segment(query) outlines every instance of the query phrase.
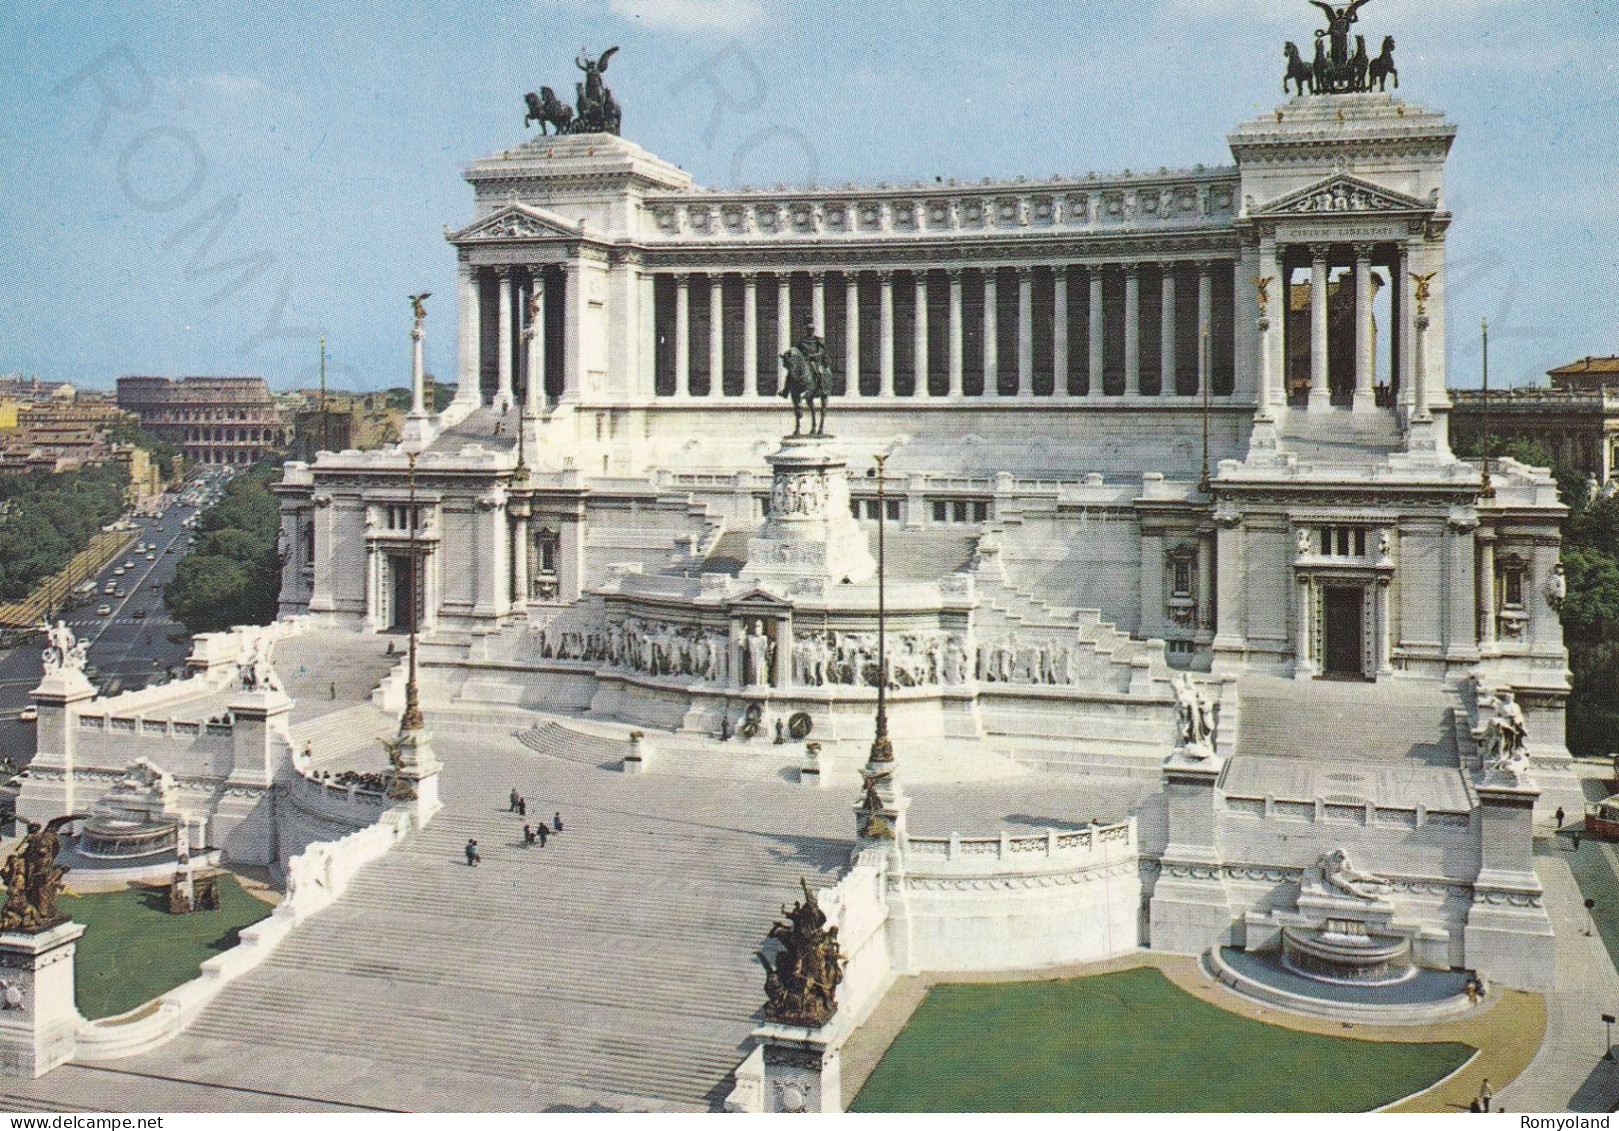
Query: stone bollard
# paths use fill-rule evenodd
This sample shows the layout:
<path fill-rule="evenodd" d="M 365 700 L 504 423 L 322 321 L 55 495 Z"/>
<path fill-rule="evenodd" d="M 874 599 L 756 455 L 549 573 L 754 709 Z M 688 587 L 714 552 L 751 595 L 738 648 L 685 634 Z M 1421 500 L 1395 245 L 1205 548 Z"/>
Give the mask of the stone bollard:
<path fill-rule="evenodd" d="M 639 774 L 645 771 L 645 755 L 644 732 L 637 730 L 632 730 L 629 734 L 629 744 L 621 765 L 622 772 L 626 774 Z"/>
<path fill-rule="evenodd" d="M 821 745 L 817 742 L 806 742 L 805 747 L 805 760 L 798 770 L 798 779 L 800 784 L 814 788 L 822 788 L 827 784 L 822 762 Z"/>
<path fill-rule="evenodd" d="M 86 929 L 83 925 L 68 921 L 38 932 L 0 931 L 0 1074 L 36 1078 L 73 1058 L 76 1052 L 76 1035 L 82 1021 L 75 1004 L 74 956 L 77 941 Z"/>

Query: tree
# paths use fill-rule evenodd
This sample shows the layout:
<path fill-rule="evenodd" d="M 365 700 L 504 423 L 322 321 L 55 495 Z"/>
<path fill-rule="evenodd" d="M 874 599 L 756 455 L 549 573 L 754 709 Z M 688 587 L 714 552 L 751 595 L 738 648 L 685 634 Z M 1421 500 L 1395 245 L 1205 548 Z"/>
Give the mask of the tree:
<path fill-rule="evenodd" d="M 237 624 L 268 624 L 278 614 L 280 563 L 277 554 L 279 506 L 268 486 L 279 470 L 272 464 L 264 463 L 227 483 L 218 502 L 199 517 L 197 543 L 181 562 L 165 590 L 165 601 L 172 614 L 192 633 L 223 630 Z"/>

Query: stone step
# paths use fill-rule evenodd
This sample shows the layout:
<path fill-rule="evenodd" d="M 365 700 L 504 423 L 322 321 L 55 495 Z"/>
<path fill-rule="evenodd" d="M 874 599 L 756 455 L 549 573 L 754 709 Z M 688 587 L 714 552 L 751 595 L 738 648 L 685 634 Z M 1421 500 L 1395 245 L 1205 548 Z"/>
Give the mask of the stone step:
<path fill-rule="evenodd" d="M 1269 676 L 1245 676 L 1239 683 L 1241 719 L 1238 754 L 1286 757 L 1305 755 L 1325 759 L 1364 760 L 1367 756 L 1364 738 L 1369 728 L 1375 728 L 1377 750 L 1387 752 L 1377 760 L 1410 756 L 1431 764 L 1456 765 L 1458 755 L 1451 713 L 1461 708 L 1457 692 L 1438 683 L 1392 682 L 1376 684 L 1314 680 L 1304 684 Z"/>

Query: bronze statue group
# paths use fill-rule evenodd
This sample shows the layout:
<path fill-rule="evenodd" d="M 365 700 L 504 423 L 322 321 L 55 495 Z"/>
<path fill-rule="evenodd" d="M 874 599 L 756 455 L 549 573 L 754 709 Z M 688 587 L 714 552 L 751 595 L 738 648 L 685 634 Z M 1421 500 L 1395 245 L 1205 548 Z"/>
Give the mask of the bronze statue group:
<path fill-rule="evenodd" d="M 1379 56 L 1369 56 L 1364 35 L 1356 35 L 1353 53 L 1349 47 L 1350 27 L 1358 22 L 1358 10 L 1370 0 L 1354 0 L 1346 6 L 1335 8 L 1322 0 L 1308 0 L 1326 15 L 1328 26 L 1315 32 L 1315 49 L 1313 59 L 1307 63 L 1294 42 L 1286 42 L 1284 49 L 1287 68 L 1283 83 L 1284 93 L 1293 87 L 1298 95 L 1360 93 L 1386 90 L 1390 78 L 1397 90 L 1399 83 L 1393 56 L 1395 42 L 1392 36 L 1385 36 Z"/>

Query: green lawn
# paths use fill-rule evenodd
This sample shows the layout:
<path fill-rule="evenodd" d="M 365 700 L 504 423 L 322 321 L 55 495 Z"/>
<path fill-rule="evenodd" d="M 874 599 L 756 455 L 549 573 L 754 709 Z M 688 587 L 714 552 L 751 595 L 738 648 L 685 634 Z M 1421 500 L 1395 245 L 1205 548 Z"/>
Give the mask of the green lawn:
<path fill-rule="evenodd" d="M 1154 968 L 1138 969 L 1065 981 L 942 985 L 932 988 L 857 1096 L 851 1110 L 901 1112 L 1364 1112 L 1425 1088 L 1463 1064 L 1475 1050 L 1461 1043 L 1425 1044 L 1383 1043 L 1297 1032 L 1230 1014 L 1179 989 Z"/>
<path fill-rule="evenodd" d="M 61 910 L 88 928 L 80 940 L 76 957 L 77 1001 L 80 1012 L 92 1020 L 126 1012 L 197 976 L 201 962 L 235 945 L 241 929 L 265 918 L 273 908 L 243 891 L 233 875 L 220 876 L 221 909 L 178 916 L 168 913 L 166 892 L 139 889 L 61 898 Z"/>

